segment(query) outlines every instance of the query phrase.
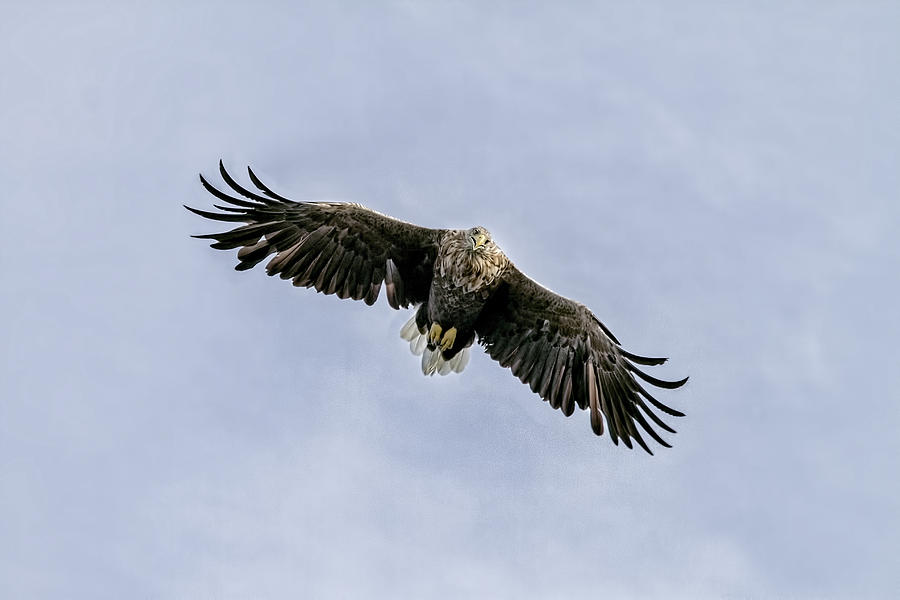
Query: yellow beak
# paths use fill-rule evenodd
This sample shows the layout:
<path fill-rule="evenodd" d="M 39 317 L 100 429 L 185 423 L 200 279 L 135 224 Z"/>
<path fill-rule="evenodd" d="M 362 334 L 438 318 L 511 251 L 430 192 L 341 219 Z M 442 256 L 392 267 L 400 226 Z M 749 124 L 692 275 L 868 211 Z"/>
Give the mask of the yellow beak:
<path fill-rule="evenodd" d="M 474 236 L 474 248 L 479 248 L 485 244 L 487 240 L 487 236 L 483 234 L 479 233 Z"/>

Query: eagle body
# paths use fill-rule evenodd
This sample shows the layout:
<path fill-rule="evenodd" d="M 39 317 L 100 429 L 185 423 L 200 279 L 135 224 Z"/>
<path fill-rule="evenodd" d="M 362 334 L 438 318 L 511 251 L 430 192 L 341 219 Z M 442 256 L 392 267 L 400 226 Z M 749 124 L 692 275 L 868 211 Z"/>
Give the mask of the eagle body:
<path fill-rule="evenodd" d="M 444 233 L 439 243 L 427 301 L 420 305 L 415 316 L 416 327 L 421 335 L 426 335 L 436 324 L 442 330 L 455 330 L 453 343 L 441 351 L 441 358 L 447 362 L 474 343 L 476 333 L 475 326 L 482 311 L 501 284 L 500 277 L 509 264 L 509 260 L 490 238 L 487 230 L 481 227 L 475 227 L 469 230 L 452 230 Z M 426 346 L 429 351 L 436 351 L 438 340 L 428 340 Z M 429 372 L 423 360 L 423 370 L 428 374 L 434 374 Z"/>
<path fill-rule="evenodd" d="M 631 449 L 633 440 L 652 455 L 641 430 L 665 447 L 670 447 L 653 426 L 675 433 L 655 412 L 680 417 L 684 414 L 658 401 L 637 379 L 663 389 L 679 388 L 688 380 L 668 381 L 651 376 L 637 367 L 660 365 L 667 359 L 641 356 L 624 350 L 613 334 L 586 306 L 548 290 L 522 273 L 505 255 L 483 226 L 464 230 L 426 228 L 386 216 L 357 204 L 333 202 L 295 202 L 271 190 L 248 168 L 248 176 L 257 190 L 251 190 L 238 183 L 219 162 L 221 177 L 235 195 L 223 192 L 200 176 L 204 189 L 226 204 L 215 205 L 219 213 L 185 207 L 206 219 L 241 224 L 226 232 L 193 236 L 213 240 L 212 247 L 223 250 L 238 249 L 236 270 L 247 270 L 267 259 L 266 273 L 316 291 L 375 304 L 383 286 L 388 304 L 394 309 L 415 308 L 413 315 L 401 330 L 401 337 L 409 342 L 412 352 L 422 356 L 422 372 L 428 375 L 462 372 L 468 362 L 470 347 L 477 341 L 487 353 L 554 408 L 569 416 L 578 408 L 589 411 L 592 431 L 599 436 L 607 432 L 616 445 L 620 440 Z"/>

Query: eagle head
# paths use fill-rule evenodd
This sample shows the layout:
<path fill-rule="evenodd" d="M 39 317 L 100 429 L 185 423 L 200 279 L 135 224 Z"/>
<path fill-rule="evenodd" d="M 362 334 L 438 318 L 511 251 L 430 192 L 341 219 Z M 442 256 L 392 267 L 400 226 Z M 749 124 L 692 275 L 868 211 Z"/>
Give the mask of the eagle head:
<path fill-rule="evenodd" d="M 492 239 L 487 229 L 479 226 L 465 230 L 453 230 L 442 240 L 437 261 L 442 276 L 449 276 L 457 286 L 461 286 L 468 291 L 473 291 L 493 282 L 508 266 L 509 261 Z"/>
<path fill-rule="evenodd" d="M 493 240 L 489 231 L 485 228 L 480 226 L 469 228 L 464 234 L 468 244 L 468 250 L 473 253 L 494 252 L 497 248 Z"/>

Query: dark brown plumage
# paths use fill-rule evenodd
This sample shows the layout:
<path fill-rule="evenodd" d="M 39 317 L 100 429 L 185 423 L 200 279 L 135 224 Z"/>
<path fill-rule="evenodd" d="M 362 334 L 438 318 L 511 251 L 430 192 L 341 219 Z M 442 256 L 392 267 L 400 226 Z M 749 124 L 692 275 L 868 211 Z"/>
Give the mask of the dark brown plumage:
<path fill-rule="evenodd" d="M 468 359 L 468 347 L 477 339 L 490 355 L 553 407 L 569 417 L 577 407 L 589 411 L 592 430 L 600 436 L 606 429 L 614 443 L 632 447 L 632 439 L 651 455 L 641 429 L 662 446 L 671 447 L 655 432 L 653 425 L 675 433 L 653 410 L 673 416 L 684 415 L 656 400 L 635 378 L 665 390 L 680 387 L 688 380 L 664 381 L 643 372 L 638 366 L 660 365 L 667 359 L 642 357 L 625 351 L 610 331 L 584 306 L 540 286 L 515 268 L 481 226 L 466 230 L 429 229 L 394 219 L 353 203 L 294 202 L 269 190 L 249 168 L 249 178 L 259 191 L 248 190 L 229 175 L 220 161 L 220 173 L 225 183 L 240 197 L 224 193 L 200 177 L 203 187 L 227 205 L 215 205 L 221 212 L 210 212 L 187 207 L 191 212 L 216 221 L 244 223 L 228 232 L 195 236 L 214 240 L 213 249 L 239 249 L 237 270 L 248 270 L 270 256 L 266 272 L 330 295 L 375 303 L 383 285 L 389 305 L 394 308 L 419 306 L 402 333 L 415 352 L 423 354 L 422 367 L 426 374 L 462 371 Z"/>

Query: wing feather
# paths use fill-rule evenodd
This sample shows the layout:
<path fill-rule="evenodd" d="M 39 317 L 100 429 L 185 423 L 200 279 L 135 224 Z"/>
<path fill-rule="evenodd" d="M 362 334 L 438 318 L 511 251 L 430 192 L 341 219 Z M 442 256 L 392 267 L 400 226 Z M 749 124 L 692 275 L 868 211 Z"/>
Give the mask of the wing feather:
<path fill-rule="evenodd" d="M 549 390 L 549 401 L 552 408 L 557 409 L 561 407 L 561 390 L 568 359 L 569 351 L 568 347 L 560 347 L 558 351 L 553 374 L 553 381 Z"/>
<path fill-rule="evenodd" d="M 561 411 L 567 417 L 571 416 L 574 412 L 576 403 L 576 399 L 582 392 L 582 370 L 577 368 L 573 363 L 574 354 L 570 354 L 567 361 L 567 366 L 565 374 L 564 392 L 561 401 Z"/>
<path fill-rule="evenodd" d="M 354 252 L 349 249 L 343 252 L 341 262 L 336 271 L 325 292 L 327 294 L 336 293 L 338 297 L 343 299 L 347 297 L 343 294 L 344 284 L 348 274 L 350 266 L 355 256 Z"/>
<path fill-rule="evenodd" d="M 270 198 L 286 202 L 292 202 L 291 200 L 274 192 L 263 183 L 255 174 L 248 165 L 248 174 L 254 185 Z M 220 159 L 220 165 L 223 163 Z"/>
<path fill-rule="evenodd" d="M 358 273 L 363 260 L 362 255 L 354 253 L 354 257 L 348 269 L 348 272 L 341 291 L 340 296 L 344 298 L 353 298 L 354 300 L 359 299 L 354 296 L 356 288 Z"/>
<path fill-rule="evenodd" d="M 559 346 L 552 345 L 546 355 L 539 381 L 533 389 L 543 399 L 549 401 L 549 397 L 550 385 L 552 384 L 554 372 L 556 364 L 556 360 L 559 353 Z"/>
<path fill-rule="evenodd" d="M 230 175 L 225 168 L 222 160 L 220 158 L 219 165 L 219 170 L 223 179 L 231 189 L 248 199 L 271 206 L 277 206 L 279 202 L 268 197 L 265 197 L 248 190 L 242 186 L 235 180 Z"/>
<path fill-rule="evenodd" d="M 603 385 L 597 385 L 597 393 L 595 397 L 593 397 L 590 406 L 590 420 L 592 429 L 595 434 L 599 436 L 603 434 L 604 428 L 600 407 L 606 403 L 605 394 Z"/>

